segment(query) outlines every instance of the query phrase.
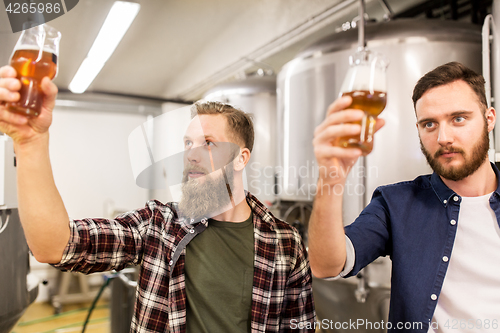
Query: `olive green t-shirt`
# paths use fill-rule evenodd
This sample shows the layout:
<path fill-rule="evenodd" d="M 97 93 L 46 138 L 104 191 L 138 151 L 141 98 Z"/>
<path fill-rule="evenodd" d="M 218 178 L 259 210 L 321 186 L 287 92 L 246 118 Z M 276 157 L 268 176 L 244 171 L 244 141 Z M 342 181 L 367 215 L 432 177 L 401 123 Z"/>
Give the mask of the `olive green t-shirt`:
<path fill-rule="evenodd" d="M 187 333 L 250 332 L 251 305 L 252 299 L 254 248 L 254 241 L 252 213 L 247 220 L 239 223 L 217 221 L 209 218 L 207 229 L 190 241 L 186 248 L 185 269 L 187 301 Z"/>

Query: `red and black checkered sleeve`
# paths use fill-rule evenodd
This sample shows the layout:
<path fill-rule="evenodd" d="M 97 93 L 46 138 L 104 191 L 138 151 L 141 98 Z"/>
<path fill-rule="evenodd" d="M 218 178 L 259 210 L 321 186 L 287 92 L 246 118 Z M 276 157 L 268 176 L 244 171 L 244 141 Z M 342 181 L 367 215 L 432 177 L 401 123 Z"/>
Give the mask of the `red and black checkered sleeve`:
<path fill-rule="evenodd" d="M 60 269 L 85 273 L 85 274 L 112 270 L 119 270 L 131 265 L 136 265 L 140 263 L 142 258 L 144 240 L 154 227 L 154 220 L 156 205 L 155 201 L 150 201 L 144 208 L 122 214 L 114 219 L 90 218 L 79 220 L 70 220 L 70 226 L 71 236 L 63 255 L 61 262 L 53 266 Z"/>
<path fill-rule="evenodd" d="M 285 290 L 284 305 L 282 313 L 282 323 L 280 326 L 280 332 L 314 332 L 315 313 L 312 289 L 312 277 L 305 247 L 298 232 L 295 229 L 290 243 L 291 247 L 290 249 L 293 254 L 291 257 L 291 269 Z"/>

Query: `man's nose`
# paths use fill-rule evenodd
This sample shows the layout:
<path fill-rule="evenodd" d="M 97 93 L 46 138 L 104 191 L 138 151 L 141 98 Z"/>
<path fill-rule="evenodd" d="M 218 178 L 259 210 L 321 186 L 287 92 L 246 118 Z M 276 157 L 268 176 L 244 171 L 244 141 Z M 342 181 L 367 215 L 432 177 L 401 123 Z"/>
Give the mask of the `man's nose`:
<path fill-rule="evenodd" d="M 187 160 L 191 163 L 199 163 L 201 160 L 201 149 L 198 147 L 193 147 L 185 151 L 185 156 Z"/>
<path fill-rule="evenodd" d="M 445 124 L 441 124 L 439 127 L 438 138 L 438 143 L 443 146 L 445 146 L 449 145 L 453 143 L 453 132 L 451 128 Z"/>

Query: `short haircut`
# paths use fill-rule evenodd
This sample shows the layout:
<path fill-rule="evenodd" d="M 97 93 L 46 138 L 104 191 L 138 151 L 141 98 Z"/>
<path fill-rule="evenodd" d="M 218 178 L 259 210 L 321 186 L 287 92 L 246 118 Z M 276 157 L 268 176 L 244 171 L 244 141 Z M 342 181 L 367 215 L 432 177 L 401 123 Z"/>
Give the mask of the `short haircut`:
<path fill-rule="evenodd" d="M 253 122 L 250 115 L 228 104 L 214 101 L 198 101 L 191 107 L 191 116 L 194 117 L 197 115 L 222 115 L 226 118 L 229 130 L 229 135 L 235 142 L 252 151 L 254 143 L 254 129 Z"/>
<path fill-rule="evenodd" d="M 466 82 L 474 92 L 478 98 L 479 103 L 484 107 L 485 111 L 488 106 L 485 93 L 485 81 L 482 75 L 478 74 L 469 68 L 458 62 L 449 62 L 449 63 L 442 65 L 427 73 L 418 81 L 414 88 L 412 98 L 415 109 L 417 101 L 421 98 L 424 93 L 433 88 L 448 84 L 460 80 Z"/>

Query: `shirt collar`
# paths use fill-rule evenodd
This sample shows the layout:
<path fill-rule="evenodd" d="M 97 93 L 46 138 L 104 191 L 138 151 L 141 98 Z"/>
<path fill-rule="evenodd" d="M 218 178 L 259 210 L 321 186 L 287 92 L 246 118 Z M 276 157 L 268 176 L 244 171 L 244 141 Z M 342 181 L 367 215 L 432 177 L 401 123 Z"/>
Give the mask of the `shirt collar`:
<path fill-rule="evenodd" d="M 497 181 L 497 187 L 495 191 L 494 190 L 494 195 L 496 195 L 498 199 L 499 197 L 500 199 L 500 172 L 499 170 L 494 163 L 491 163 L 492 168 L 495 173 Z"/>
<path fill-rule="evenodd" d="M 435 171 L 431 177 L 431 184 L 435 192 L 442 204 L 446 207 L 448 203 L 452 198 L 452 197 L 456 195 L 460 198 L 455 192 L 446 186 L 439 175 Z M 500 199 L 500 173 L 498 169 L 494 164 L 490 162 L 492 168 L 495 173 L 497 181 L 497 187 L 494 193 Z"/>
<path fill-rule="evenodd" d="M 246 196 L 247 202 L 252 210 L 254 214 L 254 223 L 256 220 L 258 224 L 257 228 L 262 228 L 266 224 L 270 230 L 274 230 L 274 217 L 267 207 L 248 191 L 246 191 Z"/>

